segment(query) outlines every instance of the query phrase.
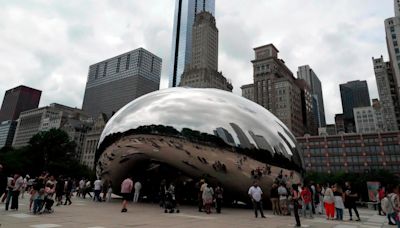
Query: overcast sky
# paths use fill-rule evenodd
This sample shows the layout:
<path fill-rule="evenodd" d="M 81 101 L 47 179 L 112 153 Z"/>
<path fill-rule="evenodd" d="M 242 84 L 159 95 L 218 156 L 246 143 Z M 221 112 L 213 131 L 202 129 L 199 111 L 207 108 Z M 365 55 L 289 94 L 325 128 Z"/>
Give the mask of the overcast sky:
<path fill-rule="evenodd" d="M 82 1 L 72 0 L 65 1 L 43 0 L 2 0 L 0 10 L 0 100 L 6 90 L 21 84 L 42 90 L 41 107 L 54 102 L 81 108 L 89 65 L 139 47 L 144 47 L 163 59 L 161 89 L 167 86 L 175 0 L 121 0 L 117 1 L 93 0 Z M 216 0 L 216 17 L 219 30 L 219 68 L 227 78 L 232 80 L 235 93 L 241 94 L 240 86 L 252 82 L 252 70 L 253 48 L 264 44 L 273 43 L 280 51 L 280 56 L 296 76 L 297 66 L 308 64 L 313 68 L 322 82 L 326 113 L 328 123 L 333 123 L 334 114 L 342 111 L 341 105 L 339 83 L 359 79 L 368 81 L 371 99 L 378 96 L 371 58 L 383 55 L 387 60 L 384 26 L 384 19 L 393 16 L 393 0 L 226 0 Z"/>

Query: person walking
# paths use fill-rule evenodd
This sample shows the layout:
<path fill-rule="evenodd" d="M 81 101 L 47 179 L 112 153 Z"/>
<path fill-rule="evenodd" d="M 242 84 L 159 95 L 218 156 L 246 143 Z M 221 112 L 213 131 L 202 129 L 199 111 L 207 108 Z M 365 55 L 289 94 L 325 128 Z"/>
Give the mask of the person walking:
<path fill-rule="evenodd" d="M 280 213 L 281 211 L 282 215 L 288 215 L 288 195 L 289 195 L 285 185 L 282 181 L 278 189 L 279 199 Z"/>
<path fill-rule="evenodd" d="M 216 211 L 217 213 L 221 213 L 222 204 L 223 198 L 223 194 L 224 190 L 221 185 L 221 183 L 218 183 L 216 187 L 214 192 L 215 196 L 215 205 Z"/>
<path fill-rule="evenodd" d="M 213 188 L 206 183 L 206 184 L 203 190 L 202 196 L 204 208 L 206 213 L 209 214 L 211 213 L 211 208 L 213 201 L 213 197 L 214 193 Z"/>
<path fill-rule="evenodd" d="M 298 190 L 298 186 L 297 184 L 293 184 L 292 186 L 291 195 L 293 206 L 294 213 L 296 224 L 295 226 L 297 227 L 301 227 L 301 225 L 299 215 L 299 201 L 301 197 Z"/>
<path fill-rule="evenodd" d="M 262 218 L 266 218 L 264 215 L 263 211 L 262 200 L 262 195 L 263 193 L 260 187 L 259 186 L 258 181 L 254 181 L 253 185 L 249 188 L 248 193 L 248 194 L 250 197 L 253 204 L 255 216 L 256 219 L 258 216 L 258 211 L 259 209 Z"/>
<path fill-rule="evenodd" d="M 102 190 L 102 201 L 106 202 L 107 200 L 107 195 L 109 187 L 109 180 L 107 179 L 105 179 L 103 183 Z"/>
<path fill-rule="evenodd" d="M 134 185 L 134 197 L 133 202 L 136 203 L 137 203 L 139 199 L 140 193 L 142 186 L 142 184 L 138 181 L 136 181 Z"/>
<path fill-rule="evenodd" d="M 112 188 L 112 181 L 110 180 L 108 184 L 107 197 L 107 202 L 110 202 L 112 197 L 112 191 L 113 193 Z"/>
<path fill-rule="evenodd" d="M 88 181 L 85 183 L 84 193 L 83 198 L 85 199 L 87 193 L 90 197 L 91 199 L 92 197 L 91 193 L 90 193 L 92 189 L 91 185 L 91 181 L 90 180 L 86 180 Z"/>
<path fill-rule="evenodd" d="M 279 199 L 278 186 L 275 182 L 272 186 L 270 193 L 270 198 L 272 206 L 273 214 L 276 215 L 281 215 L 280 207 L 279 203 Z"/>
<path fill-rule="evenodd" d="M 94 194 L 93 201 L 101 202 L 102 200 L 100 196 L 100 195 L 102 188 L 102 180 L 101 182 L 100 178 L 97 178 L 94 182 Z"/>
<path fill-rule="evenodd" d="M 306 218 L 307 211 L 308 209 L 309 213 L 310 218 L 313 218 L 312 205 L 312 194 L 308 187 L 307 186 L 303 186 L 301 193 L 300 193 L 303 204 L 302 205 L 302 209 L 303 217 Z"/>
<path fill-rule="evenodd" d="M 350 182 L 346 182 L 345 185 L 345 206 L 348 208 L 350 217 L 350 221 L 353 220 L 352 217 L 352 211 L 353 209 L 357 217 L 356 221 L 361 221 L 357 208 L 356 203 L 357 199 L 359 198 L 358 195 L 357 191 L 354 189 L 352 187 Z"/>
<path fill-rule="evenodd" d="M 133 187 L 133 183 L 132 178 L 128 177 L 122 182 L 121 187 L 121 194 L 123 198 L 122 209 L 121 211 L 122 213 L 127 212 L 127 206 L 128 202 L 130 199 L 131 194 Z"/>
<path fill-rule="evenodd" d="M 336 213 L 336 220 L 343 221 L 343 214 L 344 206 L 343 197 L 343 193 L 337 183 L 333 187 L 333 191 L 335 200 L 334 201 Z"/>
<path fill-rule="evenodd" d="M 389 199 L 389 204 L 390 204 L 392 208 L 391 211 L 391 215 L 390 217 L 394 218 L 394 220 L 396 223 L 398 228 L 400 228 L 400 190 L 400 186 L 396 186 L 393 191 L 390 198 Z"/>
<path fill-rule="evenodd" d="M 328 185 L 327 183 L 324 195 L 324 199 L 323 199 L 325 211 L 326 211 L 326 215 L 328 220 L 333 220 L 335 215 L 335 206 L 334 201 L 335 203 L 335 198 L 333 192 L 332 188 L 331 190 L 329 183 Z"/>
<path fill-rule="evenodd" d="M 204 179 L 203 180 L 202 178 L 198 184 L 198 190 L 199 188 L 198 195 L 198 211 L 201 212 L 203 211 L 203 201 L 202 197 L 204 188 L 205 188 L 206 184 Z"/>
<path fill-rule="evenodd" d="M 12 204 L 12 192 L 14 188 L 15 184 L 15 180 L 13 176 L 11 174 L 7 179 L 7 192 L 6 197 L 5 210 L 8 211 L 9 207 L 11 201 Z"/>

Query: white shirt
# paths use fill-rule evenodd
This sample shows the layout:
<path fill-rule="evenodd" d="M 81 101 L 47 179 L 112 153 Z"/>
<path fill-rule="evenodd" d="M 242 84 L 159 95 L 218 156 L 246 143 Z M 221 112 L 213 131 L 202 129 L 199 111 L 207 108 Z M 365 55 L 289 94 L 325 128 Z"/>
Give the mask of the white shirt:
<path fill-rule="evenodd" d="M 251 186 L 249 189 L 248 193 L 252 198 L 253 199 L 257 202 L 259 202 L 261 200 L 261 196 L 263 193 L 260 187 L 259 186 L 255 187 L 256 186 Z"/>
<path fill-rule="evenodd" d="M 85 187 L 85 181 L 83 180 L 82 179 L 79 183 L 79 188 L 82 189 Z"/>
<path fill-rule="evenodd" d="M 94 190 L 101 190 L 102 185 L 102 181 L 98 179 L 98 181 L 97 179 L 94 183 Z"/>
<path fill-rule="evenodd" d="M 20 176 L 15 182 L 15 184 L 13 190 L 14 191 L 20 191 L 23 186 L 24 182 L 23 178 Z"/>
<path fill-rule="evenodd" d="M 142 186 L 140 182 L 135 182 L 134 187 L 135 191 L 139 192 L 141 190 Z"/>

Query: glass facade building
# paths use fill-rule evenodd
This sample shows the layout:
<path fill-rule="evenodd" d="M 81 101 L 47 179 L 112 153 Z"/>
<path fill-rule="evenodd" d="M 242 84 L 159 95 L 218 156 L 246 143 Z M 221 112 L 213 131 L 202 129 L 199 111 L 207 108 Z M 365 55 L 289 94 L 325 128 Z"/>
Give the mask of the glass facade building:
<path fill-rule="evenodd" d="M 195 16 L 199 13 L 205 11 L 209 12 L 215 17 L 215 0 L 176 0 L 172 44 L 171 57 L 170 68 L 169 83 L 169 87 L 176 87 L 179 85 L 181 77 L 185 67 L 185 65 L 190 64 L 191 60 L 192 40 L 192 29 L 194 22 Z"/>
<path fill-rule="evenodd" d="M 8 121 L 4 121 L 0 123 L 0 149 L 4 147 L 8 147 L 12 145 L 12 143 L 16 128 L 18 122 L 9 120 Z"/>

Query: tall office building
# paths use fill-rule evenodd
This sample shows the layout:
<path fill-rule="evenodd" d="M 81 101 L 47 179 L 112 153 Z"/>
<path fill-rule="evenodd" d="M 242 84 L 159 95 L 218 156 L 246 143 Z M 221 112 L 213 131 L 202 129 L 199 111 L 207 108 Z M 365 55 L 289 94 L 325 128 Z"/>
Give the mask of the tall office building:
<path fill-rule="evenodd" d="M 393 74 L 392 68 L 389 62 L 385 62 L 382 55 L 380 58 L 372 58 L 376 80 L 379 94 L 380 102 L 382 109 L 382 114 L 387 126 L 385 130 L 391 131 L 395 131 L 399 130 L 400 112 L 399 102 L 398 97 L 395 78 Z"/>
<path fill-rule="evenodd" d="M 326 123 L 323 96 L 321 82 L 318 77 L 313 70 L 309 65 L 306 65 L 298 67 L 297 75 L 299 79 L 302 79 L 306 81 L 310 90 L 312 96 L 313 102 L 313 106 L 314 118 L 318 125 L 318 127 L 325 127 Z"/>
<path fill-rule="evenodd" d="M 197 13 L 193 28 L 192 53 L 191 64 L 186 65 L 180 81 L 179 86 L 184 86 L 198 88 L 215 88 L 228 91 L 232 91 L 233 88 L 231 83 L 223 76 L 221 72 L 218 72 L 218 31 L 215 19 L 212 14 L 206 12 Z"/>
<path fill-rule="evenodd" d="M 180 83 L 182 74 L 184 70 L 185 66 L 191 63 L 192 53 L 192 29 L 195 19 L 196 15 L 201 12 L 208 12 L 215 16 L 215 0 L 176 0 L 174 21 L 173 34 L 171 55 L 170 75 L 169 80 L 169 87 L 177 87 Z"/>
<path fill-rule="evenodd" d="M 373 102 L 373 106 L 369 107 L 364 107 L 354 108 L 354 114 L 356 130 L 357 133 L 370 133 L 385 132 L 387 131 L 387 127 L 386 122 L 385 122 L 383 117 L 382 108 L 378 99 L 374 99 Z"/>
<path fill-rule="evenodd" d="M 305 131 L 303 123 L 302 109 L 301 90 L 296 83 L 296 80 L 288 67 L 286 66 L 284 61 L 278 58 L 278 51 L 272 43 L 261 47 L 254 48 L 255 54 L 255 60 L 252 61 L 253 65 L 254 79 L 254 101 L 269 110 L 278 118 L 297 136 L 303 136 Z"/>
<path fill-rule="evenodd" d="M 392 17 L 385 20 L 385 28 L 387 45 L 391 66 L 392 64 L 393 72 L 396 83 L 397 94 L 400 94 L 400 46 L 399 48 L 400 40 L 400 11 L 399 4 L 400 4 L 398 0 L 394 0 L 394 5 L 395 17 Z"/>
<path fill-rule="evenodd" d="M 348 133 L 355 132 L 355 126 L 353 109 L 359 107 L 367 107 L 371 106 L 370 99 L 367 82 L 365 81 L 355 80 L 357 81 L 351 81 L 344 84 L 340 84 L 340 88 L 342 105 L 345 124 L 345 132 Z"/>
<path fill-rule="evenodd" d="M 309 86 L 307 82 L 303 79 L 296 79 L 296 84 L 300 90 L 301 92 L 301 105 L 302 113 L 301 111 L 303 123 L 304 134 L 314 135 L 318 135 L 318 125 L 316 121 L 315 120 L 316 116 L 315 115 L 313 103 L 313 98 L 310 87 Z"/>
<path fill-rule="evenodd" d="M 12 145 L 13 139 L 15 132 L 17 124 L 17 122 L 16 121 L 8 120 L 0 123 L 0 149 L 4 147 L 9 147 Z"/>
<path fill-rule="evenodd" d="M 6 91 L 0 112 L 0 122 L 8 120 L 14 120 L 18 119 L 21 112 L 28 110 L 33 109 L 38 107 L 41 95 L 41 91 L 28 87 L 22 85 L 17 87 L 16 87 Z"/>
<path fill-rule="evenodd" d="M 145 94 L 158 90 L 160 81 L 162 60 L 150 52 L 142 48 L 137 49 L 117 56 L 92 65 L 90 65 L 83 103 L 83 110 L 94 118 L 103 113 L 109 118 L 121 108 L 133 100 Z"/>

